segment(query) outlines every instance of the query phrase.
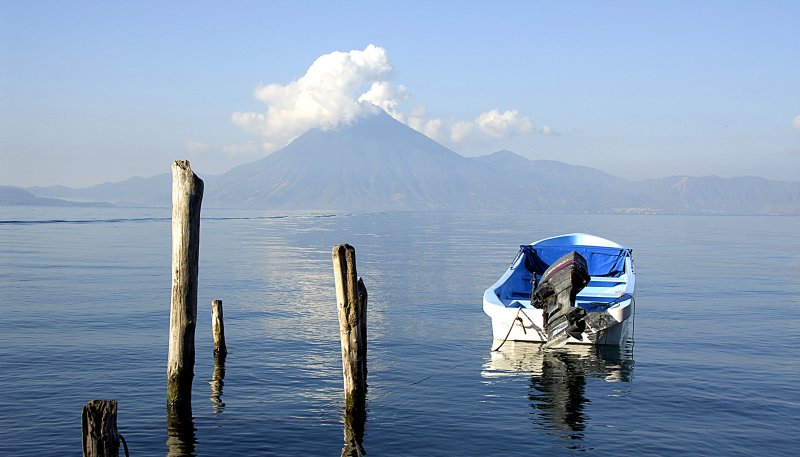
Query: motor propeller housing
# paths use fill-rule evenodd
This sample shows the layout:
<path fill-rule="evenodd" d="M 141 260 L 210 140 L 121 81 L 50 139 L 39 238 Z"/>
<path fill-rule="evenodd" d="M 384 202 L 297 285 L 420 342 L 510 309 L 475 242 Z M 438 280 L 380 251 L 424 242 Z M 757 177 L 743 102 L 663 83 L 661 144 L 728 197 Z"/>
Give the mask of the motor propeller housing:
<path fill-rule="evenodd" d="M 590 280 L 587 263 L 584 257 L 573 250 L 560 258 L 546 269 L 537 284 L 535 283 L 531 293 L 531 305 L 538 309 L 542 309 L 544 329 L 550 339 L 565 331 L 571 336 L 577 339 L 581 339 L 581 333 L 585 330 L 586 324 L 582 320 L 586 313 L 583 309 L 576 307 L 575 303 L 577 294 L 587 285 Z M 534 282 L 536 277 L 534 273 Z"/>

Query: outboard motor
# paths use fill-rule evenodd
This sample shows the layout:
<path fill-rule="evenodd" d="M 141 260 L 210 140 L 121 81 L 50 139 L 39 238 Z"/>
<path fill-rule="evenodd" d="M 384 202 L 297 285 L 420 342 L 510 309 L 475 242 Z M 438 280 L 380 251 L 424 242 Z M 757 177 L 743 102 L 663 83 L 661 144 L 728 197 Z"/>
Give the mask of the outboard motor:
<path fill-rule="evenodd" d="M 537 286 L 535 283 L 531 293 L 531 303 L 535 308 L 543 310 L 543 326 L 549 341 L 563 332 L 577 339 L 581 339 L 581 335 L 585 328 L 585 323 L 582 319 L 586 314 L 584 310 L 575 306 L 576 296 L 588 283 L 590 279 L 587 263 L 584 257 L 573 251 L 564 255 L 555 262 L 544 272 Z"/>

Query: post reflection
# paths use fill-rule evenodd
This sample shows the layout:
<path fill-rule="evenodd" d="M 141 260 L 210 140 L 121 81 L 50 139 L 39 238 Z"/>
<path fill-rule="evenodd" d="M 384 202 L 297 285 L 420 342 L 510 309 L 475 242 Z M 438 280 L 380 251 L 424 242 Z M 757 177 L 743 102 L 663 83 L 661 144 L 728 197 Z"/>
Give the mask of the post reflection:
<path fill-rule="evenodd" d="M 167 457 L 192 457 L 196 456 L 195 450 L 197 442 L 191 407 L 183 408 L 167 407 L 167 443 L 168 450 Z"/>
<path fill-rule="evenodd" d="M 507 377 L 529 377 L 529 391 L 527 397 L 533 410 L 529 420 L 542 429 L 557 431 L 559 435 L 569 440 L 581 440 L 589 418 L 585 411 L 585 405 L 590 402 L 587 392 L 587 379 L 600 378 L 608 382 L 631 382 L 633 373 L 633 345 L 631 341 L 621 347 L 572 345 L 553 350 L 540 351 L 540 345 L 531 343 L 513 343 L 496 352 L 492 352 L 482 372 L 482 376 L 487 379 Z M 580 449 L 581 444 L 572 441 L 569 448 Z"/>
<path fill-rule="evenodd" d="M 365 402 L 363 400 L 355 402 L 355 406 L 345 408 L 343 417 L 344 425 L 344 445 L 341 453 L 342 457 L 359 457 L 367 454 L 363 447 L 363 443 L 366 419 L 366 413 Z"/>
<path fill-rule="evenodd" d="M 212 414 L 218 414 L 224 411 L 225 405 L 222 399 L 225 374 L 225 369 L 226 355 L 222 354 L 214 357 L 214 366 L 211 379 L 209 382 L 211 390 L 210 397 L 212 404 Z"/>

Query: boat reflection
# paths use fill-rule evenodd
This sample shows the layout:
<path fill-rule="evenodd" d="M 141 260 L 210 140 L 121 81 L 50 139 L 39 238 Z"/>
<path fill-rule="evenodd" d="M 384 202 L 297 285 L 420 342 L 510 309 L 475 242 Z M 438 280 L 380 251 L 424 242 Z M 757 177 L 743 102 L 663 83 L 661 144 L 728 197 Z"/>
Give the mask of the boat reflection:
<path fill-rule="evenodd" d="M 631 382 L 633 377 L 633 342 L 629 341 L 622 346 L 569 345 L 559 349 L 540 350 L 542 344 L 515 342 L 509 342 L 499 351 L 492 352 L 481 374 L 486 379 L 509 377 L 527 377 L 529 381 L 529 391 L 527 397 L 534 412 L 530 417 L 533 423 L 546 430 L 558 430 L 566 439 L 581 440 L 588 418 L 584 410 L 585 404 L 590 402 L 586 392 L 588 378 L 598 378 L 610 382 Z M 572 445 L 573 449 L 581 446 Z"/>

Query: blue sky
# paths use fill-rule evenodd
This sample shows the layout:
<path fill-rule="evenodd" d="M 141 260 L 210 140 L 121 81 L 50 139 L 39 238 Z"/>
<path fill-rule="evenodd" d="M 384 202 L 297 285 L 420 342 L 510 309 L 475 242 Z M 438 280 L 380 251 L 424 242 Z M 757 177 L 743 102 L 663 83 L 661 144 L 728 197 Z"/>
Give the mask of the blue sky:
<path fill-rule="evenodd" d="M 550 159 L 589 166 L 631 179 L 684 175 L 755 176 L 800 181 L 800 2 L 790 1 L 449 2 L 243 2 L 29 2 L 0 0 L 0 184 L 82 186 L 168 172 L 173 159 L 189 158 L 198 174 L 214 174 L 267 155 L 316 122 L 331 129 L 359 115 L 359 97 L 385 105 L 395 116 L 464 155 L 481 155 L 505 148 L 532 159 Z M 333 94 L 309 115 L 298 101 Z"/>

